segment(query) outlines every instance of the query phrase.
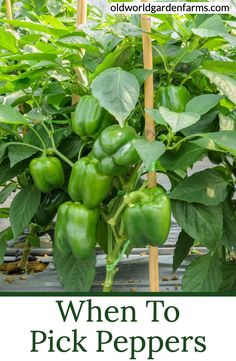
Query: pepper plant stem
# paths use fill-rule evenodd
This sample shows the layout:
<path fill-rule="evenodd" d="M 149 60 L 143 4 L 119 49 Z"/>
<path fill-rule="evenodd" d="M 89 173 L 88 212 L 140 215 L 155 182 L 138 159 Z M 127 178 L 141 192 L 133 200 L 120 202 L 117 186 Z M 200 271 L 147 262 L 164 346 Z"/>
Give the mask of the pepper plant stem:
<path fill-rule="evenodd" d="M 25 242 L 25 243 L 22 256 L 20 261 L 18 265 L 18 267 L 22 270 L 26 270 L 28 261 L 29 254 L 31 249 L 31 245 L 28 239 L 28 237 Z"/>
<path fill-rule="evenodd" d="M 107 269 L 105 280 L 103 286 L 103 292 L 110 292 L 112 291 L 113 283 L 114 278 L 116 273 L 117 273 L 118 269 L 116 266 L 113 270 L 109 270 L 109 272 Z"/>

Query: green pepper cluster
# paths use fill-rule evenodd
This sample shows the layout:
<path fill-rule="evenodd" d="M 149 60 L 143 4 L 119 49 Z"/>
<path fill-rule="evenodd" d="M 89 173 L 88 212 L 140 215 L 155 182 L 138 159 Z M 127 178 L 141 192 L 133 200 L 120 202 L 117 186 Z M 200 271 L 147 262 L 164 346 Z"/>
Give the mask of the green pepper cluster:
<path fill-rule="evenodd" d="M 44 226 L 51 222 L 57 211 L 57 216 L 55 232 L 55 242 L 57 249 L 61 252 L 71 251 L 76 257 L 83 258 L 90 256 L 94 249 L 102 229 L 106 231 L 102 236 L 107 235 L 107 224 L 101 216 L 100 206 L 106 204 L 114 182 L 131 170 L 140 159 L 133 142 L 138 136 L 134 127 L 127 124 L 123 127 L 114 123 L 114 118 L 100 106 L 98 101 L 93 95 L 87 95 L 79 99 L 71 124 L 72 129 L 79 137 L 88 141 L 94 141 L 91 151 L 74 163 L 67 186 L 65 180 L 63 166 L 60 160 L 54 156 L 44 155 L 40 158 L 36 158 L 31 161 L 29 169 L 34 182 L 41 192 L 46 193 L 34 218 L 35 223 Z M 163 243 L 167 238 L 170 226 L 170 202 L 164 189 L 159 187 L 129 193 L 128 198 L 122 217 L 126 236 L 134 246 L 140 247 L 148 244 L 155 246 Z M 100 227 L 101 223 L 106 226 Z"/>

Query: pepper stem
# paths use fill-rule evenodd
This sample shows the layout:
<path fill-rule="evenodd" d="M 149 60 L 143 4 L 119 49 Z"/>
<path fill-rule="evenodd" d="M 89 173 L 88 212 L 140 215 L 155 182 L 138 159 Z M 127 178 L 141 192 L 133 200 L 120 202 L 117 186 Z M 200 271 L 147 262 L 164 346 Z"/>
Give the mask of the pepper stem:
<path fill-rule="evenodd" d="M 120 215 L 129 202 L 129 197 L 126 195 L 123 200 L 121 204 L 112 218 L 110 218 L 107 222 L 108 224 L 114 227 L 115 226 Z"/>
<path fill-rule="evenodd" d="M 22 256 L 20 261 L 18 265 L 18 267 L 22 270 L 26 270 L 27 267 L 29 254 L 31 249 L 31 245 L 28 239 L 28 237 L 25 242 L 25 243 Z"/>
<path fill-rule="evenodd" d="M 112 290 L 114 277 L 118 270 L 117 266 L 116 268 L 115 268 L 111 270 L 107 270 L 106 272 L 106 276 L 103 286 L 103 292 L 111 292 Z"/>

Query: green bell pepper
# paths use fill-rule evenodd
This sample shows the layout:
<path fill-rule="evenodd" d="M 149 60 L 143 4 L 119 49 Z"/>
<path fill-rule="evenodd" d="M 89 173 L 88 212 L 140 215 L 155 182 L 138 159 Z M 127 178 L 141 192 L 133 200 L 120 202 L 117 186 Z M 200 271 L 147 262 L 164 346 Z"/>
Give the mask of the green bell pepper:
<path fill-rule="evenodd" d="M 123 214 L 125 229 L 128 238 L 136 247 L 140 247 L 148 245 L 155 246 L 163 244 L 167 238 L 169 233 L 171 221 L 171 206 L 170 201 L 166 194 L 165 190 L 162 187 L 158 186 L 157 187 L 145 189 L 142 191 L 131 192 L 128 197 L 128 204 Z"/>
<path fill-rule="evenodd" d="M 50 193 L 47 193 L 44 197 L 34 217 L 33 222 L 41 226 L 46 226 L 52 221 L 56 214 L 60 205 L 69 199 L 68 195 L 65 191 L 58 189 L 60 190 L 55 190 Z"/>
<path fill-rule="evenodd" d="M 98 165 L 98 169 L 104 174 L 114 176 L 126 173 L 128 167 L 134 164 L 139 160 L 139 156 L 137 152 L 132 143 L 133 140 L 137 138 L 137 133 L 136 135 L 135 129 L 127 125 L 122 128 L 118 125 L 113 125 L 106 128 L 100 135 L 96 140 L 93 146 L 93 154 L 99 161 Z"/>
<path fill-rule="evenodd" d="M 94 208 L 98 206 L 105 198 L 108 194 L 112 181 L 112 177 L 101 173 L 98 168 L 98 160 L 89 156 L 82 158 L 75 163 L 72 169 L 69 181 L 68 189 L 70 197 L 74 201 L 82 201 L 85 206 L 89 208 Z"/>
<path fill-rule="evenodd" d="M 187 89 L 183 86 L 181 85 L 178 86 L 172 85 L 165 86 L 167 87 L 162 86 L 158 88 L 157 89 L 155 96 L 155 107 L 158 108 L 161 106 L 167 107 L 170 110 L 174 112 L 184 112 L 185 110 L 186 105 L 190 99 L 190 94 Z"/>
<path fill-rule="evenodd" d="M 131 116 L 128 121 L 128 124 L 135 129 L 136 133 L 143 133 L 145 125 L 145 120 L 143 115 L 137 114 L 135 114 Z"/>
<path fill-rule="evenodd" d="M 90 256 L 95 248 L 96 242 L 97 227 L 98 221 L 99 213 L 97 208 L 93 209 L 89 209 L 80 203 L 76 202 L 65 202 L 59 207 L 57 218 L 55 230 L 55 243 L 56 247 L 60 252 L 65 253 L 70 249 L 75 257 L 82 258 L 86 258 Z"/>
<path fill-rule="evenodd" d="M 110 125 L 111 125 L 113 117 L 103 108 L 99 104 L 98 100 L 94 96 L 90 95 L 86 95 L 81 97 L 76 107 L 74 115 L 72 119 L 72 128 L 74 132 L 82 138 L 86 138 L 89 137 L 93 138 L 97 138 L 103 129 Z"/>
<path fill-rule="evenodd" d="M 35 185 L 41 192 L 46 193 L 51 191 L 56 188 L 60 188 L 64 182 L 64 173 L 62 165 L 59 159 L 55 157 L 48 157 L 43 155 L 42 157 L 32 159 L 29 166 L 29 169 Z"/>

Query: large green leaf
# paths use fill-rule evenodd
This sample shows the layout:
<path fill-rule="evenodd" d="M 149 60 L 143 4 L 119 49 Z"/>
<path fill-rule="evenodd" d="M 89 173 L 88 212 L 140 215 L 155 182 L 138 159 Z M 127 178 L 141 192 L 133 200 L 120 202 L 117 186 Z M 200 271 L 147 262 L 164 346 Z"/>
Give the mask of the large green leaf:
<path fill-rule="evenodd" d="M 11 25 L 15 27 L 19 27 L 24 29 L 28 29 L 40 32 L 40 33 L 44 33 L 52 35 L 58 37 L 62 36 L 66 34 L 67 34 L 67 30 L 61 29 L 57 29 L 53 27 L 49 27 L 45 25 L 39 23 L 27 21 L 17 20 L 6 20 L 0 19 L 0 23 L 6 23 Z"/>
<path fill-rule="evenodd" d="M 10 160 L 10 163 L 11 167 L 12 167 L 18 163 L 25 159 L 27 159 L 37 152 L 38 151 L 34 149 L 29 147 L 26 144 L 25 147 L 23 142 L 22 145 L 9 145 L 8 150 L 8 156 Z"/>
<path fill-rule="evenodd" d="M 228 179 L 223 172 L 217 169 L 207 169 L 202 171 L 195 173 L 189 177 L 187 177 L 177 184 L 177 185 L 169 194 L 170 198 L 185 201 L 189 203 L 200 203 L 206 205 L 216 205 L 224 201 L 227 195 L 227 188 L 229 184 L 229 180 Z"/>
<path fill-rule="evenodd" d="M 201 71 L 205 76 L 209 78 L 211 82 L 213 82 L 222 93 L 226 96 L 235 104 L 236 104 L 236 81 L 234 78 L 230 77 L 227 75 L 221 74 L 207 70 L 203 69 Z"/>
<path fill-rule="evenodd" d="M 202 64 L 202 68 L 208 70 L 218 73 L 223 73 L 223 74 L 235 76 L 236 74 L 236 62 L 234 61 L 213 60 L 207 60 Z"/>
<path fill-rule="evenodd" d="M 4 203 L 13 191 L 15 191 L 17 187 L 17 183 L 10 183 L 4 187 L 0 192 L 0 204 Z"/>
<path fill-rule="evenodd" d="M 1 122 L 9 124 L 16 124 L 20 125 L 28 123 L 27 122 L 26 118 L 19 112 L 13 108 L 11 106 L 7 105 L 0 104 L 0 122 Z"/>
<path fill-rule="evenodd" d="M 220 16 L 218 15 L 214 15 L 209 18 L 208 18 L 197 27 L 199 28 L 196 28 L 192 29 L 193 32 L 198 35 L 202 37 L 212 37 L 217 36 L 220 34 L 228 34 L 227 30 Z"/>
<path fill-rule="evenodd" d="M 192 29 L 193 33 L 197 35 L 202 38 L 221 37 L 232 45 L 235 46 L 236 44 L 236 40 L 234 36 L 228 34 L 228 32 L 220 15 L 213 15 L 213 16 L 209 18 L 201 24 L 198 28 L 194 28 Z"/>
<path fill-rule="evenodd" d="M 223 96 L 212 94 L 202 94 L 202 95 L 192 98 L 187 104 L 185 109 L 187 113 L 188 112 L 194 112 L 199 114 L 202 115 L 206 113 L 217 105 L 222 97 Z"/>
<path fill-rule="evenodd" d="M 14 236 L 15 239 L 20 235 L 29 224 L 37 211 L 40 203 L 41 195 L 40 191 L 33 185 L 31 185 L 19 192 L 14 199 L 11 204 L 10 211 L 10 220 Z"/>
<path fill-rule="evenodd" d="M 190 142 L 206 149 L 215 150 L 222 150 L 230 153 L 235 156 L 236 156 L 236 131 L 218 131 L 220 132 L 205 133 L 203 138 Z"/>
<path fill-rule="evenodd" d="M 125 71 L 120 68 L 111 68 L 106 70 L 96 77 L 91 86 L 93 94 L 99 101 L 100 105 L 103 107 L 116 118 L 120 125 L 123 126 L 126 119 L 133 109 L 134 109 L 138 99 L 140 90 L 138 81 L 135 76 Z"/>
<path fill-rule="evenodd" d="M 221 205 L 213 206 L 206 206 L 201 204 L 193 203 L 189 203 L 177 200 L 172 200 L 172 208 L 173 214 L 178 223 L 185 232 L 189 235 L 195 240 L 202 242 L 207 248 L 214 251 L 219 244 L 223 231 L 223 218 L 222 207 Z"/>
<path fill-rule="evenodd" d="M 70 292 L 86 292 L 90 291 L 92 285 L 94 280 L 96 271 L 95 267 L 96 263 L 96 257 L 95 252 L 89 257 L 85 259 L 81 259 L 77 258 L 69 251 L 61 253 L 56 248 L 54 242 L 53 254 L 53 258 L 56 269 L 61 283 L 65 291 Z"/>
<path fill-rule="evenodd" d="M 175 151 L 168 151 L 163 154 L 159 160 L 161 164 L 165 169 L 170 170 L 186 169 L 193 164 L 198 160 L 201 159 L 206 151 L 202 148 L 195 144 L 186 142 L 179 149 Z"/>
<path fill-rule="evenodd" d="M 173 112 L 166 108 L 162 106 L 159 108 L 159 112 L 167 124 L 169 124 L 172 129 L 173 132 L 175 133 L 181 130 L 182 129 L 186 128 L 193 124 L 194 124 L 200 119 L 200 115 L 196 113 L 192 113 L 188 112 L 179 113 Z"/>
<path fill-rule="evenodd" d="M 11 32 L 7 31 L 2 28 L 1 27 L 0 36 L 0 47 L 1 47 L 8 50 L 13 53 L 15 53 L 18 51 L 17 42 L 15 37 Z"/>
<path fill-rule="evenodd" d="M 144 139 L 141 139 L 133 141 L 134 146 L 144 163 L 146 170 L 150 170 L 152 167 L 153 163 L 159 159 L 161 155 L 165 152 L 165 147 L 163 143 L 161 142 L 153 141 L 155 142 L 148 142 L 148 141 Z"/>
<path fill-rule="evenodd" d="M 221 285 L 223 280 L 221 267 L 222 265 L 220 261 L 216 255 L 212 256 L 210 253 L 205 255 L 201 256 L 190 264 L 187 268 L 184 274 L 182 282 L 182 290 L 188 292 L 214 292 L 218 291 Z"/>
<path fill-rule="evenodd" d="M 194 241 L 195 240 L 182 230 L 178 237 L 178 238 L 174 252 L 173 261 L 173 271 L 175 272 L 184 260 L 188 255 L 190 250 L 193 245 Z"/>

